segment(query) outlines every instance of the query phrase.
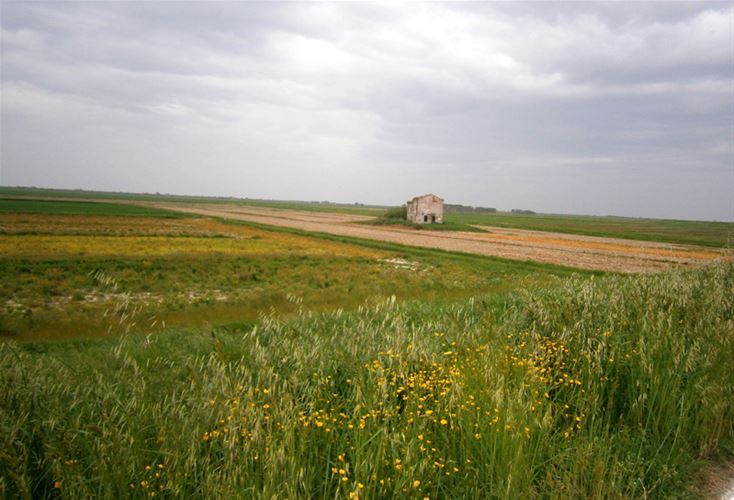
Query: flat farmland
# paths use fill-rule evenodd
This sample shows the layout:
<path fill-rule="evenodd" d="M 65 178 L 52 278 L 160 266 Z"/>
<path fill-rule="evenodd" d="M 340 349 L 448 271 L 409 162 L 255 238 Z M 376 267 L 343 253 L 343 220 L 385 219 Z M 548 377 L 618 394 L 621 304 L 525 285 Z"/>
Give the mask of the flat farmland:
<path fill-rule="evenodd" d="M 717 221 L 698 221 L 601 216 L 560 215 L 546 214 L 522 214 L 502 212 L 492 213 L 460 213 L 448 213 L 447 220 L 459 223 L 508 228 L 544 231 L 592 236 L 608 237 L 646 241 L 651 241 L 719 247 L 730 246 L 734 241 L 734 223 Z"/>
<path fill-rule="evenodd" d="M 189 217 L 184 214 L 136 206 L 55 201 L 23 202 L 24 212 L 0 212 L 0 335 L 7 339 L 61 339 L 112 336 L 130 332 L 157 332 L 167 328 L 257 322 L 264 316 L 355 307 L 394 296 L 399 300 L 452 300 L 478 293 L 505 291 L 520 287 L 548 285 L 573 270 L 545 266 L 422 252 L 405 247 L 373 247 L 205 217 Z M 314 213 L 318 220 L 335 223 L 343 219 L 342 215 Z M 118 215 L 127 211 L 137 215 Z"/>
<path fill-rule="evenodd" d="M 732 374 L 734 271 L 727 249 L 478 225 L 480 233 L 372 225 L 369 211 L 284 210 L 278 206 L 215 203 L 138 205 L 139 199 L 118 203 L 105 198 L 103 203 L 77 200 L 0 200 L 0 369 L 0 451 L 0 498 L 210 497 L 333 498 L 581 498 L 696 497 L 712 490 L 701 474 L 703 465 L 725 460 L 734 442 Z"/>
<path fill-rule="evenodd" d="M 329 234 L 390 242 L 399 244 L 527 261 L 532 261 L 591 270 L 619 272 L 656 272 L 680 266 L 698 266 L 732 258 L 731 250 L 722 248 L 582 235 L 487 226 L 479 226 L 486 232 L 443 231 L 419 230 L 397 226 L 374 226 L 363 224 L 373 218 L 363 215 L 313 213 L 306 211 L 232 205 L 181 205 L 166 203 L 152 206 L 202 215 Z"/>

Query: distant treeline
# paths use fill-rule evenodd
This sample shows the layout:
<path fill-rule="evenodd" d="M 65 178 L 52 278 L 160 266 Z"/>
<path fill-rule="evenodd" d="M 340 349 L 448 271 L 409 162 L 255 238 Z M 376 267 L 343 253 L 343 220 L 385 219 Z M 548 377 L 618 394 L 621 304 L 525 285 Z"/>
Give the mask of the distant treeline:
<path fill-rule="evenodd" d="M 493 207 L 477 207 L 458 204 L 444 204 L 444 211 L 447 213 L 498 213 L 497 209 Z M 534 215 L 537 213 L 531 210 L 517 209 L 512 209 L 509 213 L 523 215 Z"/>
<path fill-rule="evenodd" d="M 467 206 L 459 204 L 444 204 L 444 211 L 447 213 L 496 213 L 498 209 L 490 207 L 479 207 Z"/>

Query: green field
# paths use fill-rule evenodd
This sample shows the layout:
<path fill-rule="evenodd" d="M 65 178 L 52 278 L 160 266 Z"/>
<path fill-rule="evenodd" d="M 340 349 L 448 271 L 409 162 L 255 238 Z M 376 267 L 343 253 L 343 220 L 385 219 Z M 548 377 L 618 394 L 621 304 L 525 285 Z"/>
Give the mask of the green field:
<path fill-rule="evenodd" d="M 0 197 L 29 197 L 38 199 L 49 198 L 67 198 L 71 200 L 85 199 L 96 200 L 122 200 L 130 202 L 164 202 L 187 203 L 232 204 L 270 208 L 292 209 L 321 212 L 331 212 L 378 216 L 384 211 L 384 207 L 367 206 L 354 204 L 345 204 L 321 202 L 265 200 L 237 198 L 155 194 L 106 192 L 18 187 L 6 187 L 0 186 Z"/>
<path fill-rule="evenodd" d="M 647 276 L 614 276 L 528 262 L 520 262 L 201 217 L 170 216 L 168 212 L 109 202 L 0 200 L 0 323 L 0 498 L 106 498 L 163 496 L 169 498 L 664 498 L 700 496 L 697 474 L 710 463 L 734 459 L 734 264 Z"/>
<path fill-rule="evenodd" d="M 594 236 L 622 238 L 627 239 L 701 245 L 717 247 L 731 247 L 734 242 L 734 223 L 728 222 L 686 221 L 676 220 L 612 217 L 561 215 L 521 215 L 508 213 L 482 214 L 450 213 L 445 216 L 447 222 L 454 222 L 460 224 L 468 224 L 575 234 Z"/>
<path fill-rule="evenodd" d="M 175 212 L 129 204 L 120 204 L 101 202 L 96 202 L 56 200 L 16 199 L 0 198 L 0 213 L 50 214 L 69 215 L 98 215 L 164 217 L 175 218 L 184 217 L 185 215 Z"/>
<path fill-rule="evenodd" d="M 50 214 L 0 214 L 0 279 L 6 285 L 0 288 L 0 336 L 19 339 L 50 339 L 104 336 L 109 332 L 161 330 L 166 324 L 183 326 L 256 320 L 266 313 L 292 314 L 300 308 L 317 311 L 339 307 L 350 308 L 395 295 L 400 300 L 422 299 L 445 300 L 470 296 L 477 293 L 547 285 L 576 271 L 559 267 L 456 254 L 376 242 L 361 242 L 346 238 L 310 235 L 298 231 L 207 219 L 179 219 Z M 135 311 L 134 320 L 119 323 L 121 307 Z M 33 206 L 53 208 L 56 202 L 33 202 Z"/>
<path fill-rule="evenodd" d="M 453 231 L 476 232 L 488 232 L 486 230 L 474 225 L 452 221 L 446 221 L 441 224 L 419 224 L 407 221 L 380 217 L 374 218 L 360 223 L 381 226 L 394 226 L 425 231 Z"/>
<path fill-rule="evenodd" d="M 649 277 L 574 278 L 549 291 L 481 295 L 454 303 L 414 302 L 401 305 L 389 300 L 355 311 L 303 316 L 285 321 L 268 318 L 258 324 L 171 330 L 159 334 L 90 341 L 6 343 L 0 345 L 2 430 L 2 497 L 146 497 L 152 492 L 169 497 L 372 498 L 660 498 L 696 496 L 694 473 L 706 461 L 734 452 L 734 393 L 730 376 L 734 371 L 734 267 L 721 267 Z"/>

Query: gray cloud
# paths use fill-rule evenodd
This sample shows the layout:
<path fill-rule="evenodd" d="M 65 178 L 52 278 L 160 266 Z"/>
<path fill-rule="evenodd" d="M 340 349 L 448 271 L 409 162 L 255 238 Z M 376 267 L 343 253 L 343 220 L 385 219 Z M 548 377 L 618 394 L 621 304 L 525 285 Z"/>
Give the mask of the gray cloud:
<path fill-rule="evenodd" d="M 416 193 L 432 190 L 457 203 L 558 212 L 734 220 L 734 10 L 730 3 L 394 3 L 2 2 L 1 183 L 122 190 L 399 204 Z"/>

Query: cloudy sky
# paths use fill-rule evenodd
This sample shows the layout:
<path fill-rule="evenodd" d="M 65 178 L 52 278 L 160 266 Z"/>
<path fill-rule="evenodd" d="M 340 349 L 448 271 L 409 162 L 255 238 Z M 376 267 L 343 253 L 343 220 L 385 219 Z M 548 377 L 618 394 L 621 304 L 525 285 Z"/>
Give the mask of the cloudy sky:
<path fill-rule="evenodd" d="M 1 50 L 0 185 L 13 185 L 387 204 L 398 204 L 417 194 L 433 191 L 453 203 L 565 213 L 734 220 L 734 6 L 733 2 L 559 3 L 429 3 L 141 2 L 41 2 L 0 0 Z"/>

